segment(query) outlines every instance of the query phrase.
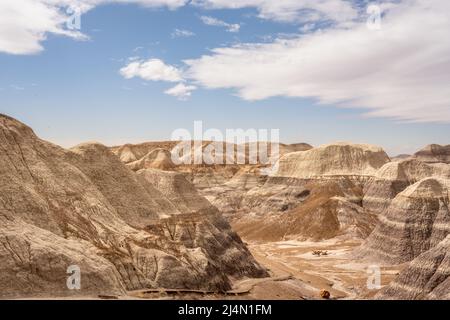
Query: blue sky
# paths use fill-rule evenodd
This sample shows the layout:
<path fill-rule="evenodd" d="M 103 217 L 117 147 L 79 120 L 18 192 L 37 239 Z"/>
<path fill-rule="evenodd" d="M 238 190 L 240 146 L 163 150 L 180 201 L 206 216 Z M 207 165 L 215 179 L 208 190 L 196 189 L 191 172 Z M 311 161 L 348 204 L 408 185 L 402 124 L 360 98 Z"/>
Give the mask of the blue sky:
<path fill-rule="evenodd" d="M 251 6 L 239 9 L 216 9 L 187 5 L 170 10 L 165 7 L 145 8 L 136 4 L 106 4 L 92 7 L 81 15 L 81 32 L 90 39 L 82 41 L 50 32 L 45 33 L 46 40 L 39 40 L 42 49 L 37 52 L 16 54 L 6 47 L 2 50 L 0 33 L 0 112 L 15 117 L 31 126 L 40 137 L 67 147 L 86 141 L 99 141 L 108 145 L 169 139 L 172 131 L 178 128 L 192 129 L 194 120 L 202 120 L 206 128 L 251 128 L 264 129 L 279 128 L 282 141 L 287 143 L 306 142 L 316 145 L 337 141 L 364 142 L 383 146 L 390 154 L 411 153 L 430 143 L 449 144 L 450 129 L 445 109 L 438 103 L 428 111 L 420 105 L 408 110 L 400 109 L 391 114 L 380 107 L 381 113 L 367 116 L 368 108 L 375 108 L 378 100 L 361 98 L 355 93 L 356 102 L 346 104 L 334 97 L 340 94 L 341 87 L 327 92 L 316 89 L 322 83 L 315 73 L 310 76 L 318 84 L 311 87 L 312 96 L 277 87 L 278 69 L 272 78 L 270 72 L 264 72 L 266 62 L 246 68 L 247 63 L 239 64 L 235 59 L 236 54 L 210 51 L 215 48 L 235 48 L 241 44 L 260 45 L 268 47 L 243 48 L 237 53 L 248 56 L 261 49 L 265 57 L 274 53 L 273 44 L 285 39 L 292 50 L 291 39 L 311 35 L 311 41 L 316 41 L 318 30 L 329 22 L 322 19 L 286 21 L 275 18 L 261 17 L 261 8 Z M 187 73 L 180 81 L 154 81 L 135 74 L 127 78 L 119 71 L 134 61 L 142 63 L 151 59 L 160 59 L 166 65 Z M 163 93 L 178 83 L 197 87 L 190 96 L 177 97 Z M 226 26 L 205 25 L 201 16 L 208 16 L 226 23 L 240 25 L 239 32 L 229 32 Z M 216 74 L 204 73 L 207 69 L 216 70 L 217 65 L 231 71 L 226 78 Z M 442 91 L 424 91 L 424 100 L 429 94 L 438 95 L 440 103 L 449 93 Z M 361 78 L 366 87 L 379 85 L 379 78 Z M 257 79 L 262 75 L 267 76 L 258 87 L 248 84 L 247 79 Z M 193 34 L 188 37 L 172 36 L 176 29 L 188 31 Z M 331 32 L 350 32 L 334 21 Z M 441 121 L 426 116 L 445 110 Z M 291 88 L 303 88 L 303 79 L 296 79 Z M 341 73 L 352 73 L 351 65 L 342 65 Z M 387 72 L 383 75 L 388 81 L 397 77 Z M 335 88 L 325 74 L 327 88 Z M 272 95 L 266 96 L 265 86 L 274 91 Z M 412 120 L 401 113 L 418 115 Z M 184 60 L 195 60 L 194 65 L 186 65 Z M 432 79 L 443 77 L 440 73 L 432 75 Z M 397 89 L 393 102 L 399 102 Z M 384 64 L 381 56 L 377 63 Z M 298 75 L 305 70 L 298 68 Z M 404 94 L 412 91 L 407 87 Z M 394 97 L 391 91 L 386 96 Z"/>

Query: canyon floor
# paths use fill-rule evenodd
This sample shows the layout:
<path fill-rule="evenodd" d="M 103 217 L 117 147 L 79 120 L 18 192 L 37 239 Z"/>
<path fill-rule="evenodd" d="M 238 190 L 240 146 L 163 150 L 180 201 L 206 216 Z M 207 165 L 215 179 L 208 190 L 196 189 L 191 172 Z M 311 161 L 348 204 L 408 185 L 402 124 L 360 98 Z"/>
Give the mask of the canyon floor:
<path fill-rule="evenodd" d="M 320 242 L 300 241 L 284 241 L 268 243 L 246 242 L 251 252 L 257 261 L 270 272 L 270 278 L 245 279 L 234 282 L 233 289 L 225 294 L 201 292 L 191 292 L 179 290 L 168 291 L 164 290 L 138 291 L 130 293 L 131 297 L 143 299 L 224 299 L 287 300 L 315 300 L 320 299 L 320 291 L 324 289 L 331 293 L 330 299 L 371 299 L 380 290 L 367 288 L 367 281 L 369 276 L 367 263 L 359 263 L 350 256 L 351 252 L 361 244 L 359 241 L 342 241 L 333 240 Z M 381 267 L 381 286 L 387 285 L 397 276 L 403 267 L 403 265 Z M 313 254 L 317 249 L 328 254 L 319 256 Z"/>
<path fill-rule="evenodd" d="M 156 288 L 157 289 L 129 291 L 127 295 L 119 296 L 106 295 L 78 297 L 76 299 L 117 299 L 124 300 L 135 299 L 139 300 L 154 299 L 184 299 L 199 300 L 203 299 L 234 300 L 244 299 L 257 300 L 321 300 L 320 291 L 324 289 L 331 293 L 330 299 L 372 299 L 379 289 L 367 289 L 368 271 L 368 263 L 359 263 L 350 256 L 351 252 L 361 244 L 359 241 L 339 240 L 329 240 L 320 242 L 300 241 L 282 241 L 269 243 L 245 242 L 258 263 L 269 271 L 270 277 L 262 278 L 251 278 L 236 280 L 233 284 L 233 288 L 226 293 L 210 292 L 202 290 L 172 289 Z M 403 265 L 381 267 L 381 285 L 384 286 L 388 284 L 397 276 L 404 266 Z M 327 253 L 318 257 L 312 253 L 317 250 Z M 40 297 L 40 299 L 48 299 L 52 297 Z"/>

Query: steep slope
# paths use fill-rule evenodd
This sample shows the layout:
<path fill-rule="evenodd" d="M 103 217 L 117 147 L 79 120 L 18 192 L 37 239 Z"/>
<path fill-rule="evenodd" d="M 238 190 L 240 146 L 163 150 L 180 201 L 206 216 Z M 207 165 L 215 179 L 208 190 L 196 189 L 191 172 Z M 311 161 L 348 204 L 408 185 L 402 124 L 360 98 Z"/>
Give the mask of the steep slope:
<path fill-rule="evenodd" d="M 375 176 L 370 179 L 364 186 L 364 190 L 363 207 L 375 213 L 381 213 L 387 208 L 394 197 L 410 185 L 425 178 L 432 177 L 450 178 L 450 165 L 444 164 L 428 164 L 415 159 L 392 162 L 386 164 L 376 172 Z"/>
<path fill-rule="evenodd" d="M 131 170 L 136 171 L 143 169 L 152 168 L 164 170 L 174 170 L 175 166 L 171 159 L 171 155 L 170 151 L 160 148 L 158 148 L 151 151 L 145 156 L 139 160 L 126 164 Z"/>
<path fill-rule="evenodd" d="M 249 258 L 250 254 L 238 235 L 233 231 L 228 223 L 211 203 L 201 196 L 193 185 L 186 180 L 183 174 L 153 169 L 145 169 L 137 172 L 139 178 L 151 184 L 165 195 L 183 214 L 164 219 L 163 223 L 167 226 L 165 234 L 175 240 L 181 242 L 188 248 L 200 247 L 206 251 L 214 262 L 216 267 L 220 270 L 219 274 L 227 274 L 239 277 L 250 274 L 256 276 L 268 276 L 264 270 Z"/>
<path fill-rule="evenodd" d="M 116 210 L 119 215 L 129 224 L 138 228 L 143 228 L 154 221 L 157 221 L 161 217 L 180 213 L 170 201 L 157 189 L 141 183 L 138 179 L 129 169 L 124 166 L 118 158 L 111 153 L 107 147 L 97 143 L 85 143 L 70 149 L 70 152 L 65 153 L 65 161 L 72 164 L 85 174 L 98 189 L 107 200 Z"/>
<path fill-rule="evenodd" d="M 34 226 L 19 219 L 13 219 L 5 215 L 5 209 L 0 203 L 0 286 L 1 292 L 0 297 L 4 298 L 25 297 L 74 296 L 78 295 L 95 296 L 99 294 L 110 295 L 122 295 L 127 292 L 121 275 L 111 262 L 102 256 L 101 252 L 88 242 L 77 239 L 62 238 L 47 230 Z M 68 275 L 67 268 L 73 265 L 80 267 L 82 290 L 68 290 L 66 283 Z"/>
<path fill-rule="evenodd" d="M 380 292 L 377 296 L 378 299 L 402 299 L 406 300 L 421 299 L 446 300 L 450 300 L 450 236 L 447 236 L 444 240 L 434 247 L 418 256 L 402 271 L 398 277 Z"/>
<path fill-rule="evenodd" d="M 371 176 L 381 167 L 386 163 L 390 161 L 389 158 L 381 148 L 368 145 L 341 143 L 321 146 L 310 150 L 290 153 L 284 156 L 280 159 L 278 172 L 274 175 L 307 179 L 314 178 L 320 178 L 338 176 Z"/>
<path fill-rule="evenodd" d="M 257 240 L 306 239 L 319 240 L 342 236 L 364 238 L 373 230 L 377 219 L 362 207 L 362 185 L 389 159 L 381 148 L 363 145 L 352 145 L 343 143 L 316 148 L 305 151 L 288 153 L 279 160 L 279 172 L 272 175 L 264 175 L 262 171 L 251 170 L 238 172 L 229 181 L 217 186 L 199 189 L 203 195 L 224 212 L 238 232 L 246 238 Z"/>
<path fill-rule="evenodd" d="M 233 226 L 238 232 L 247 239 L 274 241 L 290 239 L 317 241 L 337 237 L 342 237 L 363 239 L 367 237 L 373 229 L 377 221 L 376 217 L 365 212 L 363 208 L 349 200 L 358 196 L 358 188 L 352 185 L 350 181 L 314 181 L 298 187 L 296 193 L 290 195 L 279 193 L 264 200 L 265 196 L 252 194 L 253 205 L 249 202 L 250 198 L 246 198 L 246 204 L 252 206 L 253 213 L 243 215 L 238 219 L 234 219 Z M 284 207 L 279 209 L 280 200 Z M 291 187 L 288 191 L 294 191 Z M 290 198 L 292 202 L 288 204 Z"/>
<path fill-rule="evenodd" d="M 193 185 L 189 182 L 188 182 L 183 174 L 175 172 L 169 172 L 156 169 L 144 169 L 137 172 L 137 174 L 141 181 L 144 181 L 162 192 L 176 207 L 180 212 L 187 213 L 216 213 L 219 211 L 208 202 L 205 198 L 201 196 Z"/>
<path fill-rule="evenodd" d="M 448 187 L 448 181 L 431 178 L 426 178 L 409 187 L 395 197 L 388 208 L 380 217 L 380 222 L 373 232 L 359 250 L 358 255 L 374 260 L 378 260 L 393 264 L 410 261 L 429 249 L 434 247 L 450 233 L 450 217 Z"/>
<path fill-rule="evenodd" d="M 152 185 L 139 178 L 127 168 L 105 147 L 98 144 L 81 145 L 69 151 L 38 139 L 30 128 L 9 117 L 1 115 L 0 120 L 0 228 L 0 265 L 2 290 L 0 296 L 47 296 L 119 294 L 129 290 L 155 287 L 224 290 L 231 288 L 229 277 L 266 275 L 265 271 L 258 266 L 239 238 L 219 216 L 214 218 L 192 209 L 188 212 L 181 212 L 174 204 Z M 79 265 L 82 275 L 82 289 L 71 291 L 66 288 L 67 268 L 71 265 Z M 171 232 L 179 223 L 189 224 L 194 219 L 199 232 L 192 233 L 190 241 L 180 240 Z M 222 240 L 207 242 L 207 237 Z M 176 223 L 169 219 L 173 216 L 177 217 Z M 240 263 L 236 265 L 234 259 L 239 259 Z"/>
<path fill-rule="evenodd" d="M 319 147 L 304 151 L 288 153 L 280 158 L 278 171 L 263 179 L 254 179 L 255 183 L 248 190 L 242 189 L 240 194 L 232 194 L 237 201 L 233 202 L 222 195 L 217 187 L 217 196 L 211 201 L 222 208 L 226 207 L 222 199 L 227 199 L 228 204 L 233 203 L 233 215 L 227 214 L 237 231 L 246 238 L 259 240 L 304 239 L 320 240 L 336 237 L 352 237 L 363 239 L 372 231 L 376 223 L 376 218 L 362 207 L 362 188 L 365 182 L 375 174 L 376 170 L 390 160 L 382 149 L 374 146 L 339 143 Z"/>
<path fill-rule="evenodd" d="M 424 162 L 431 163 L 445 163 L 450 164 L 450 145 L 443 146 L 435 144 L 432 144 L 425 147 L 413 155 L 413 157 Z"/>

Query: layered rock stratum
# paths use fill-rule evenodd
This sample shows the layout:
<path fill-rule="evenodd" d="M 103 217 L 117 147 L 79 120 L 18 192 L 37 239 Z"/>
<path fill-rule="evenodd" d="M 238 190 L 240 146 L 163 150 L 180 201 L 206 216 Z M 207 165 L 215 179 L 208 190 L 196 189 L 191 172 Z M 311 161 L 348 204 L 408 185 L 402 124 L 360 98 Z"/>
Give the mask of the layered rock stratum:
<path fill-rule="evenodd" d="M 85 144 L 66 150 L 38 138 L 30 128 L 8 116 L 0 115 L 0 122 L 0 257 L 0 280 L 2 297 L 121 295 L 130 290 L 150 288 L 183 288 L 221 291 L 231 289 L 231 278 L 266 276 L 266 271 L 257 264 L 239 237 L 216 209 L 201 196 L 195 193 L 187 180 L 174 183 L 172 177 L 167 177 L 163 172 L 153 173 L 151 179 L 145 175 L 137 175 L 123 164 L 109 149 L 99 144 Z M 68 266 L 77 265 L 81 271 L 81 290 L 68 290 L 66 283 Z M 171 188 L 172 196 L 165 196 L 166 189 L 158 190 L 159 185 L 185 186 Z M 182 206 L 175 199 L 187 199 Z M 157 175 L 159 183 L 152 183 Z"/>
<path fill-rule="evenodd" d="M 418 256 L 401 272 L 399 276 L 381 291 L 376 297 L 379 299 L 392 299 L 415 300 L 429 299 L 438 300 L 450 300 L 450 236 L 448 236 L 434 247 Z"/>
<path fill-rule="evenodd" d="M 279 170 L 274 175 L 307 179 L 314 178 L 320 178 L 338 176 L 372 176 L 380 168 L 390 160 L 382 148 L 370 145 L 356 144 L 352 144 L 343 142 L 334 144 L 321 146 L 305 151 L 289 153 L 280 159 Z"/>
<path fill-rule="evenodd" d="M 436 178 L 425 178 L 407 188 L 396 196 L 388 207 L 380 217 L 380 222 L 361 248 L 359 254 L 371 259 L 393 264 L 408 262 L 434 247 L 450 233 L 450 219 L 448 181 Z"/>
<path fill-rule="evenodd" d="M 387 163 L 377 171 L 373 177 L 364 185 L 364 190 L 363 207 L 377 214 L 382 213 L 390 204 L 397 194 L 404 190 L 409 186 L 423 179 L 430 177 L 445 178 L 450 178 L 450 165 L 440 163 L 438 164 L 428 164 L 416 159 L 411 159 Z"/>
<path fill-rule="evenodd" d="M 444 146 L 436 144 L 432 144 L 425 147 L 413 155 L 413 157 L 421 161 L 429 163 L 445 163 L 450 164 L 450 145 L 446 145 Z"/>
<path fill-rule="evenodd" d="M 450 225 L 449 192 L 450 167 L 447 147 L 432 145 L 411 156 L 392 159 L 379 147 L 361 144 L 337 143 L 313 148 L 307 144 L 277 145 L 281 157 L 275 166 L 262 162 L 260 156 L 251 156 L 250 149 L 265 147 L 265 143 L 250 143 L 238 145 L 220 143 L 223 148 L 212 153 L 225 163 L 192 163 L 193 155 L 203 148 L 211 150 L 213 144 L 209 141 L 192 141 L 184 163 L 174 163 L 173 153 L 179 141 L 153 142 L 109 148 L 97 143 L 86 143 L 67 150 L 39 139 L 29 127 L 7 116 L 0 116 L 0 271 L 1 297 L 16 297 L 125 295 L 131 290 L 153 288 L 190 289 L 205 291 L 225 291 L 230 289 L 235 280 L 268 276 L 268 272 L 255 261 L 240 236 L 254 244 L 292 240 L 313 245 L 324 243 L 365 243 L 349 256 L 363 262 L 403 268 L 399 275 L 376 296 L 381 299 L 449 299 L 449 249 Z M 73 291 L 66 288 L 67 268 L 73 265 L 80 267 L 82 278 L 82 289 Z M 225 148 L 231 148 L 235 154 L 225 154 Z M 300 258 L 291 249 L 294 259 Z"/>

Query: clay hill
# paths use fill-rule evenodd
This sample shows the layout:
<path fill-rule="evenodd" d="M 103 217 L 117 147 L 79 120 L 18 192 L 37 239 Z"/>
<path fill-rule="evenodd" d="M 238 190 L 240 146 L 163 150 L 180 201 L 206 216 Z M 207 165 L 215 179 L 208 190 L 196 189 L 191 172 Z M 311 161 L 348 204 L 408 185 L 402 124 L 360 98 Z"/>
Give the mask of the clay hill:
<path fill-rule="evenodd" d="M 399 276 L 379 293 L 376 297 L 379 299 L 402 299 L 406 300 L 421 299 L 446 300 L 450 300 L 450 236 L 447 237 L 431 249 L 423 253 L 416 258 L 401 272 Z"/>
<path fill-rule="evenodd" d="M 413 157 L 421 161 L 429 163 L 445 163 L 450 164 L 450 145 L 443 146 L 436 144 L 432 144 L 425 147 L 413 155 Z"/>
<path fill-rule="evenodd" d="M 356 250 L 354 258 L 386 265 L 407 264 L 399 276 L 395 279 L 376 296 L 381 299 L 449 299 L 450 293 L 449 243 L 450 231 L 449 180 L 435 177 L 423 179 L 408 187 L 397 195 L 380 217 L 380 221 L 372 233 L 361 247 Z"/>
<path fill-rule="evenodd" d="M 436 178 L 425 178 L 407 188 L 396 196 L 385 211 L 380 215 L 380 222 L 360 250 L 373 259 L 387 262 L 392 264 L 396 264 L 410 261 L 426 251 L 434 247 L 450 233 L 450 216 L 448 190 L 448 180 L 443 180 Z"/>
<path fill-rule="evenodd" d="M 337 237 L 347 237 L 364 238 L 368 236 L 373 229 L 377 221 L 376 217 L 362 207 L 363 187 L 366 180 L 370 177 L 381 167 L 390 160 L 382 149 L 374 146 L 366 145 L 354 145 L 347 143 L 338 143 L 318 147 L 305 151 L 289 153 L 280 158 L 278 171 L 267 177 L 266 181 L 259 186 L 251 189 L 242 197 L 241 207 L 246 214 L 233 220 L 233 225 L 243 236 L 252 238 L 269 237 L 273 240 L 290 239 L 305 239 L 319 240 Z"/>
<path fill-rule="evenodd" d="M 387 163 L 377 171 L 373 177 L 364 185 L 364 191 L 363 206 L 374 213 L 381 213 L 388 207 L 397 194 L 404 190 L 409 186 L 419 181 L 428 177 L 433 177 L 450 178 L 450 166 L 446 164 L 440 163 L 433 164 L 425 163 L 416 159 L 411 159 L 407 160 L 401 160 Z"/>
<path fill-rule="evenodd" d="M 215 150 L 211 141 L 189 142 L 190 157 L 200 148 L 210 150 L 214 156 L 233 163 L 209 164 L 175 163 L 172 157 L 179 142 L 153 142 L 109 148 L 97 143 L 86 143 L 67 150 L 38 138 L 29 127 L 3 114 L 0 118 L 0 279 L 1 297 L 16 297 L 125 295 L 133 290 L 153 288 L 204 290 L 212 292 L 227 291 L 240 282 L 243 287 L 256 286 L 253 293 L 272 298 L 271 292 L 282 298 L 287 289 L 293 297 L 319 297 L 320 288 L 327 287 L 335 297 L 394 299 L 449 299 L 450 169 L 447 146 L 430 145 L 412 156 L 390 159 L 381 147 L 363 144 L 337 143 L 314 147 L 307 144 L 279 144 L 280 156 L 274 167 L 260 161 L 260 156 L 250 157 L 252 148 L 268 147 L 263 143 L 232 144 L 221 143 L 222 149 Z M 366 295 L 364 287 L 367 275 L 364 268 L 351 267 L 356 263 L 364 265 L 376 264 L 395 272 L 383 276 L 389 281 L 380 292 Z M 67 267 L 78 264 L 82 273 L 82 291 L 71 291 L 66 288 Z M 330 252 L 323 258 L 317 249 L 329 246 Z M 257 258 L 267 269 L 259 264 L 247 248 L 247 244 Z M 228 147 L 236 151 L 232 156 L 223 151 Z M 261 276 L 277 280 L 265 283 Z M 235 162 L 243 156 L 244 162 Z M 286 283 L 280 287 L 277 281 Z"/>
<path fill-rule="evenodd" d="M 145 167 L 137 174 L 128 168 L 107 148 L 99 144 L 85 144 L 66 150 L 38 138 L 28 126 L 1 114 L 0 119 L 0 255 L 0 280 L 2 297 L 70 296 L 122 295 L 130 290 L 150 288 L 184 288 L 223 291 L 231 288 L 231 278 L 266 276 L 266 272 L 253 258 L 239 237 L 222 217 L 219 211 L 200 195 L 184 177 Z M 70 291 L 66 288 L 67 268 L 72 265 L 80 266 L 83 289 Z M 153 159 L 158 161 L 165 158 L 158 153 Z"/>
<path fill-rule="evenodd" d="M 280 166 L 276 176 L 283 176 L 307 179 L 312 178 L 320 178 L 338 176 L 371 176 L 382 166 L 391 160 L 381 148 L 369 145 L 365 145 L 345 143 L 335 143 L 337 144 L 326 145 L 311 149 L 307 151 L 294 152 L 286 155 L 280 159 Z"/>
<path fill-rule="evenodd" d="M 155 150 L 162 150 L 171 151 L 182 141 L 162 141 L 158 142 L 147 142 L 139 144 L 129 144 L 111 147 L 111 151 L 119 157 L 121 161 L 127 164 L 131 163 L 135 161 L 144 159 L 146 155 L 150 154 Z M 278 144 L 279 154 L 285 154 L 297 151 L 303 151 L 311 149 L 313 147 L 306 143 L 298 143 L 294 144 Z M 206 148 L 213 143 L 210 141 L 197 141 L 197 145 L 194 141 L 188 141 L 191 146 L 191 154 L 194 154 L 196 147 L 201 146 L 201 148 Z M 237 145 L 224 142 L 222 142 L 222 155 L 225 164 L 226 160 L 225 155 L 227 147 L 232 147 L 237 156 L 240 152 Z M 244 148 L 243 153 L 248 158 L 249 151 L 251 147 L 259 147 L 263 145 L 263 143 L 248 143 L 241 145 Z M 270 145 L 266 147 L 269 152 L 271 150 Z M 235 157 L 231 160 L 234 161 Z"/>
<path fill-rule="evenodd" d="M 279 166 L 276 172 L 264 171 L 265 167 L 257 163 L 252 165 L 247 162 L 241 165 L 236 164 L 223 166 L 213 165 L 184 165 L 174 166 L 171 170 L 181 173 L 194 184 L 199 191 L 204 196 L 224 214 L 240 234 L 248 239 L 263 240 L 278 240 L 290 238 L 301 239 L 326 239 L 342 236 L 364 238 L 371 232 L 377 221 L 375 216 L 362 208 L 363 190 L 363 183 L 373 176 L 384 165 L 391 160 L 381 148 L 368 145 L 355 145 L 348 143 L 340 143 L 313 148 L 307 144 L 300 143 L 293 145 L 280 145 L 280 155 Z M 114 147 L 113 151 L 121 158 L 124 150 L 140 150 L 145 147 L 146 151 L 133 151 L 141 155 L 155 147 L 161 147 L 164 143 L 150 143 L 134 146 Z M 142 163 L 146 156 L 127 164 L 132 166 L 136 163 Z M 141 166 L 132 168 L 137 171 Z M 203 147 L 210 143 L 204 142 Z"/>
<path fill-rule="evenodd" d="M 403 265 L 403 271 L 376 296 L 382 299 L 446 299 L 450 293 L 448 263 L 448 237 L 450 229 L 450 218 L 448 193 L 450 174 L 446 148 L 434 145 L 428 147 L 411 156 L 403 156 L 391 160 L 380 147 L 362 144 L 336 143 L 302 150 L 282 149 L 277 171 L 264 171 L 259 164 L 232 165 L 221 167 L 212 165 L 196 166 L 175 166 L 170 168 L 194 183 L 196 189 L 221 211 L 241 236 L 257 243 L 292 240 L 320 242 L 327 239 L 358 240 L 364 243 L 349 256 L 350 261 L 374 262 L 389 266 Z"/>

